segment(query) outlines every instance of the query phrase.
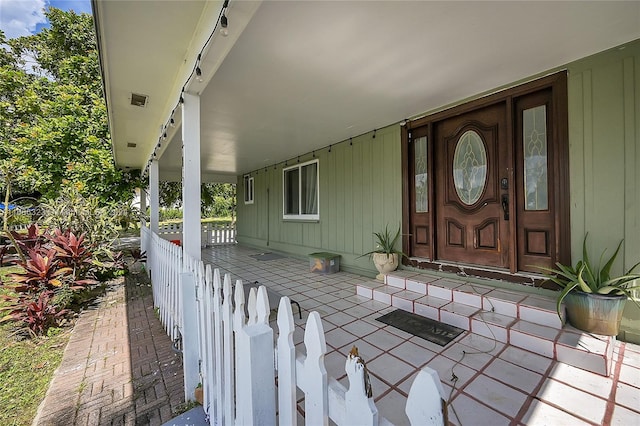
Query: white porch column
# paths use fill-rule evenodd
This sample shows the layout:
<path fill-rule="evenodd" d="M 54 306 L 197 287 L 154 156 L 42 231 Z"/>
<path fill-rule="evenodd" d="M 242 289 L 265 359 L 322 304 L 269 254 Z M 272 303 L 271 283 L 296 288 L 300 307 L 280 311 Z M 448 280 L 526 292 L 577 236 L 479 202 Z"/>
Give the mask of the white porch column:
<path fill-rule="evenodd" d="M 185 252 L 197 260 L 201 260 L 201 183 L 200 150 L 200 96 L 184 92 L 184 102 L 182 110 L 183 164 L 182 182 L 183 206 L 183 247 Z"/>
<path fill-rule="evenodd" d="M 140 223 L 140 227 L 146 226 L 146 222 L 145 217 L 147 206 L 147 196 L 146 189 L 140 186 L 139 191 L 139 199 L 140 197 L 139 207 L 141 215 L 139 219 Z"/>
<path fill-rule="evenodd" d="M 149 168 L 149 179 L 150 201 L 150 230 L 157 234 L 159 231 L 159 169 L 157 160 L 153 160 Z"/>

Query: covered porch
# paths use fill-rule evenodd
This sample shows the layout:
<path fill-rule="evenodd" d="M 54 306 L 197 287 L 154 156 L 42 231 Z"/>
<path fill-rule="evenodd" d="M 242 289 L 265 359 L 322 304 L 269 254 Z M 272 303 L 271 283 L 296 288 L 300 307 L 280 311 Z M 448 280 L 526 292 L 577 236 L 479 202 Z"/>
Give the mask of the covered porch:
<path fill-rule="evenodd" d="M 397 425 L 409 423 L 405 410 L 406 400 L 412 384 L 421 368 L 428 367 L 437 371 L 445 391 L 449 420 L 456 425 L 483 424 L 518 424 L 527 425 L 550 424 L 627 424 L 635 422 L 640 414 L 637 410 L 638 363 L 640 359 L 640 346 L 611 340 L 611 373 L 608 377 L 570 364 L 574 361 L 582 362 L 596 351 L 592 336 L 584 335 L 574 342 L 574 350 L 582 353 L 563 362 L 556 360 L 556 349 L 549 353 L 545 342 L 531 334 L 529 343 L 511 335 L 504 339 L 497 330 L 494 335 L 466 330 L 449 344 L 442 346 L 375 320 L 381 316 L 394 310 L 407 299 L 419 304 L 418 291 L 402 290 L 395 284 L 389 287 L 363 276 L 345 272 L 325 275 L 309 272 L 309 261 L 273 252 L 263 260 L 258 260 L 265 251 L 240 245 L 225 245 L 201 250 L 203 262 L 248 284 L 257 281 L 271 290 L 298 302 L 302 309 L 302 320 L 293 306 L 295 325 L 293 339 L 297 352 L 304 354 L 304 330 L 311 311 L 320 313 L 327 347 L 324 362 L 328 376 L 349 388 L 344 363 L 354 345 L 367 364 L 374 400 L 380 416 Z M 426 282 L 467 292 L 470 285 L 480 290 L 492 284 L 431 274 L 404 272 L 389 276 L 386 281 Z M 540 308 L 544 296 L 534 294 L 529 297 L 537 301 L 538 315 L 556 315 L 552 307 Z M 372 289 L 388 294 L 391 303 L 375 300 L 361 289 Z M 298 424 L 304 424 L 304 393 L 298 390 Z M 276 314 L 270 314 L 270 326 L 277 332 Z M 562 333 L 558 331 L 546 341 L 558 342 Z M 492 300 L 497 308 L 501 301 L 486 293 L 486 300 Z M 464 311 L 463 303 L 452 302 L 459 312 Z M 521 299 L 522 309 L 533 304 Z M 490 316 L 493 308 L 479 309 Z M 507 291 L 501 291 L 503 300 L 508 298 Z M 487 317 L 487 325 L 496 323 Z M 564 330 L 577 335 L 578 330 Z"/>
<path fill-rule="evenodd" d="M 637 262 L 640 187 L 637 183 L 638 156 L 637 61 L 640 56 L 639 5 L 633 2 L 497 2 L 299 2 L 262 1 L 122 2 L 93 1 L 115 161 L 123 168 L 139 169 L 151 195 L 151 228 L 158 233 L 158 182 L 182 180 L 185 219 L 184 248 L 198 258 L 202 236 L 198 225 L 201 182 L 236 182 L 239 191 L 237 240 L 249 245 L 291 253 L 325 251 L 340 253 L 344 269 L 361 273 L 372 272 L 372 265 L 360 255 L 374 249 L 373 234 L 387 226 L 402 226 L 402 246 L 412 266 L 462 270 L 470 265 L 521 282 L 558 261 L 568 263 L 580 256 L 583 237 L 588 232 L 596 253 L 625 239 L 615 270 L 624 270 Z M 463 135 L 470 136 L 479 157 L 485 156 L 487 172 L 475 185 L 474 196 L 461 198 L 456 192 L 465 186 L 446 165 L 455 163 L 454 152 Z M 537 116 L 542 126 L 533 128 L 535 152 L 528 155 L 522 152 L 524 116 Z"/>
<path fill-rule="evenodd" d="M 565 344 L 549 299 L 539 298 L 539 305 L 522 303 L 537 292 L 535 267 L 578 259 L 586 232 L 598 252 L 625 239 L 615 270 L 627 270 L 640 256 L 639 114 L 640 6 L 633 2 L 253 2 L 113 2 L 93 0 L 115 158 L 120 167 L 140 169 L 149 186 L 151 209 L 150 237 L 158 234 L 159 181 L 182 180 L 184 207 L 183 250 L 163 245 L 147 251 L 169 257 L 150 261 L 154 282 L 169 271 L 177 292 L 194 279 L 199 289 L 207 288 L 201 259 L 251 283 L 255 281 L 299 302 L 305 314 L 316 310 L 326 328 L 327 369 L 342 381 L 345 352 L 356 341 L 370 370 L 376 404 L 389 409 L 380 414 L 403 424 L 403 401 L 416 370 L 429 365 L 437 371 L 451 403 L 450 419 L 457 424 L 478 423 L 482 412 L 488 423 L 622 423 L 637 417 L 638 354 L 635 346 L 610 340 L 600 345 L 575 343 L 589 354 L 577 353 Z M 199 187 L 204 181 L 235 182 L 238 186 L 238 246 L 202 251 Z M 450 348 L 438 348 L 374 320 L 395 307 L 470 327 Z M 370 283 L 371 263 L 361 255 L 375 248 L 372 233 L 398 225 L 402 230 L 402 246 L 411 258 L 402 272 L 389 277 L 385 286 Z M 476 194 L 463 200 L 447 165 L 456 163 L 457 144 L 470 134 L 490 178 L 473 184 Z M 334 276 L 311 275 L 303 256 L 320 250 L 341 254 L 342 271 Z M 547 135 L 545 154 L 522 154 L 524 116 L 542 114 L 534 133 Z M 542 202 L 529 208 L 524 170 L 527 162 L 544 163 Z M 472 269 L 530 285 L 492 299 L 505 286 L 499 281 L 460 278 Z M 638 337 L 638 312 L 626 313 L 628 339 Z M 247 256 L 268 250 L 284 257 L 261 263 Z M 296 322 L 294 337 L 299 346 L 307 316 Z M 608 378 L 592 373 L 583 360 L 601 365 Z M 497 307 L 502 303 L 517 315 L 505 320 Z M 456 274 L 422 273 L 412 267 L 424 267 Z M 533 320 L 534 325 L 518 329 L 519 321 Z M 195 289 L 182 301 L 196 301 Z M 556 363 L 561 357 L 579 364 Z"/>

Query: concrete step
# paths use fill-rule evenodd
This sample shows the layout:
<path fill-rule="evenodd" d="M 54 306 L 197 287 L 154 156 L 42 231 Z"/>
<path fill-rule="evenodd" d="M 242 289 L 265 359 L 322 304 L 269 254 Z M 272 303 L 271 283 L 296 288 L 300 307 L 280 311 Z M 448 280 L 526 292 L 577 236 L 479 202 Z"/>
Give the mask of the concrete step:
<path fill-rule="evenodd" d="M 584 333 L 568 325 L 563 326 L 556 312 L 555 299 L 541 295 L 531 295 L 479 285 L 462 280 L 445 278 L 428 274 L 403 271 L 397 271 L 385 276 L 385 282 L 372 280 L 357 285 L 356 294 L 411 312 L 505 343 L 525 349 L 573 366 L 606 376 L 611 373 L 615 338 Z"/>

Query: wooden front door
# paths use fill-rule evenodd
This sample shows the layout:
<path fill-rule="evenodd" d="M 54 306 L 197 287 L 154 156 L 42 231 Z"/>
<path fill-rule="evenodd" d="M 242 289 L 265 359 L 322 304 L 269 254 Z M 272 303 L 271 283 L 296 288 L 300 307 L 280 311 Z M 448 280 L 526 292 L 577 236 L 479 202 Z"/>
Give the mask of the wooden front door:
<path fill-rule="evenodd" d="M 569 242 L 568 152 L 566 94 L 566 73 L 554 75 L 408 123 L 404 133 L 403 156 L 406 166 L 404 173 L 404 249 L 415 264 L 438 269 L 447 264 L 463 268 L 467 265 L 478 265 L 501 269 L 513 273 L 520 271 L 540 273 L 540 267 L 551 267 L 557 262 L 568 262 L 570 257 Z"/>
<path fill-rule="evenodd" d="M 506 108 L 503 102 L 437 122 L 434 126 L 436 209 L 437 255 L 439 260 L 476 264 L 505 268 L 509 265 L 508 253 L 509 249 L 508 227 L 509 211 L 508 176 L 509 162 L 506 135 Z"/>

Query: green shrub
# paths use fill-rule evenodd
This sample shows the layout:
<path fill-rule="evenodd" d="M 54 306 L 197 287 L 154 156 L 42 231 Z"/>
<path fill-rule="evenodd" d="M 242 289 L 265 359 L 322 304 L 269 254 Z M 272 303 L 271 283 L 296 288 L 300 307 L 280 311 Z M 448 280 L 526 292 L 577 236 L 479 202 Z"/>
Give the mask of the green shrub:
<path fill-rule="evenodd" d="M 123 203 L 118 205 L 117 205 L 115 209 L 116 221 L 119 224 L 123 231 L 125 231 L 131 227 L 137 228 L 137 226 L 141 219 L 142 214 L 139 208 L 135 207 L 128 203 Z"/>
<path fill-rule="evenodd" d="M 182 219 L 183 215 L 183 213 L 181 209 L 175 208 L 161 208 L 159 213 L 160 219 L 160 221 L 165 221 L 169 220 Z"/>
<path fill-rule="evenodd" d="M 44 202 L 41 206 L 44 225 L 50 228 L 57 228 L 61 230 L 72 229 L 76 235 L 84 234 L 89 243 L 94 245 L 99 254 L 103 255 L 111 249 L 114 241 L 118 236 L 117 230 L 118 218 L 114 207 L 100 206 L 97 198 L 85 198 L 74 188 L 66 188 L 56 200 Z"/>

